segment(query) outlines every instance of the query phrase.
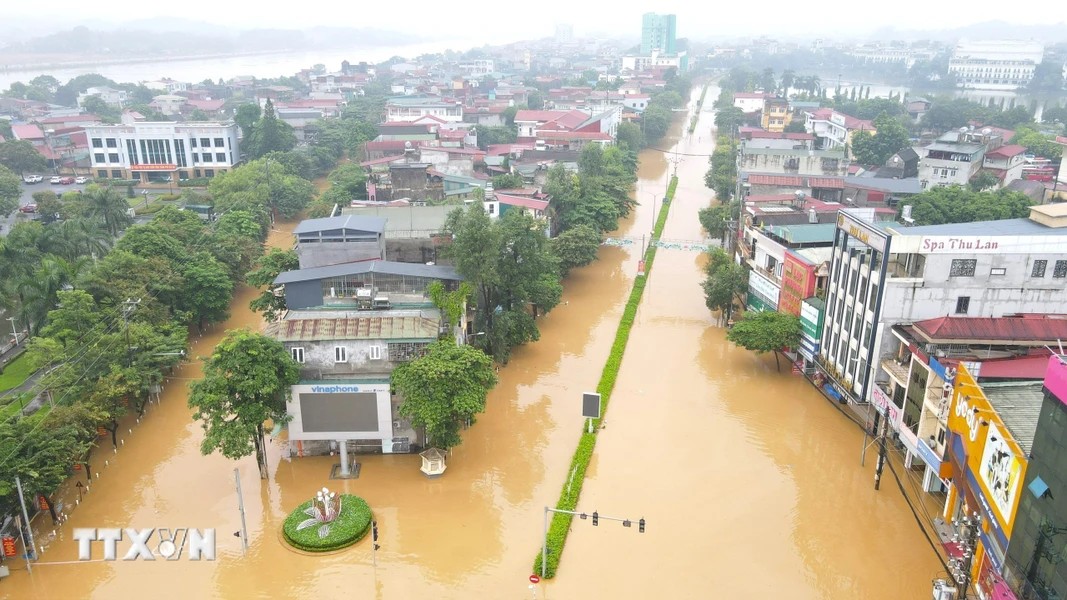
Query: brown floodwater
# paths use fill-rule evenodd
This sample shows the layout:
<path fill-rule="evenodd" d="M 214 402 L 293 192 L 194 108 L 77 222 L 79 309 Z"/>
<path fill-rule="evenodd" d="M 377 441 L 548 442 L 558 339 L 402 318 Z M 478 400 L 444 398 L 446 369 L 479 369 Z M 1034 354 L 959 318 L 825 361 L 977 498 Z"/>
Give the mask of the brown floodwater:
<path fill-rule="evenodd" d="M 284 439 L 271 442 L 269 481 L 260 481 L 254 459 L 233 460 L 200 454 L 201 431 L 186 405 L 187 385 L 201 374 L 197 361 L 182 366 L 138 424 L 131 422 L 116 453 L 105 439 L 94 457 L 91 488 L 63 525 L 53 528 L 46 516 L 35 521 L 46 549 L 30 575 L 21 562 L 12 561 L 12 575 L 0 583 L 0 598 L 206 598 L 349 597 L 404 598 L 532 598 L 527 579 L 541 538 L 543 506 L 555 503 L 582 425 L 580 395 L 595 388 L 635 273 L 640 249 L 603 246 L 599 261 L 569 275 L 561 305 L 540 321 L 542 340 L 517 350 L 490 396 L 487 409 L 449 458 L 447 474 L 435 481 L 421 476 L 418 456 L 363 456 L 358 480 L 329 481 L 333 457 L 288 459 Z M 702 303 L 698 252 L 660 249 L 580 504 L 583 510 L 649 520 L 645 535 L 608 521 L 596 528 L 576 520 L 558 578 L 536 590 L 542 598 L 642 598 L 658 595 L 677 598 L 899 598 L 924 596 L 937 566 L 895 489 L 873 492 L 871 464 L 858 466 L 861 433 L 799 377 L 775 373 L 773 357 L 758 357 L 730 346 Z M 287 549 L 278 532 L 287 513 L 322 487 L 363 496 L 373 508 L 382 535 L 375 568 L 369 540 L 334 555 L 309 557 Z M 74 527 L 216 527 L 218 561 L 78 562 Z M 701 239 L 696 213 L 711 197 L 702 182 L 707 157 L 678 157 L 681 182 L 664 237 Z M 231 319 L 193 340 L 191 356 L 207 356 L 227 328 L 261 328 L 262 320 L 246 308 L 255 291 L 242 288 L 233 302 Z M 639 189 L 662 197 L 670 165 L 660 151 L 642 152 Z M 677 143 L 678 153 L 710 154 L 712 114 L 706 109 L 694 137 L 681 136 L 681 117 L 663 147 Z M 651 229 L 653 207 L 643 193 L 641 206 L 621 224 L 618 237 L 638 238 Z M 233 533 L 241 529 L 232 469 L 238 468 L 243 486 L 250 546 L 246 556 Z M 273 246 L 290 246 L 293 223 L 281 223 L 268 242 Z M 69 484 L 61 494 L 69 507 L 79 491 Z"/>

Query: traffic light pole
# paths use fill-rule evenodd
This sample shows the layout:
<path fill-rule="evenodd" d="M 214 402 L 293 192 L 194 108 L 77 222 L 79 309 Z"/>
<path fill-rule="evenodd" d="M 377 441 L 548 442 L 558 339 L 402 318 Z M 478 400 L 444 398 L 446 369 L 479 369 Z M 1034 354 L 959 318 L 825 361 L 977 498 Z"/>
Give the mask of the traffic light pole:
<path fill-rule="evenodd" d="M 578 516 L 582 521 L 590 517 L 588 513 L 552 508 L 544 506 L 544 524 L 542 554 L 541 579 L 546 578 L 547 574 L 547 558 L 548 554 L 547 543 L 547 539 L 549 524 L 549 513 L 556 513 L 569 514 L 573 516 Z M 624 527 L 631 527 L 633 522 L 631 519 L 606 516 L 595 511 L 591 514 L 593 526 L 599 526 L 599 519 L 621 522 Z M 646 522 L 644 518 L 639 518 L 638 523 L 640 533 L 644 533 Z"/>

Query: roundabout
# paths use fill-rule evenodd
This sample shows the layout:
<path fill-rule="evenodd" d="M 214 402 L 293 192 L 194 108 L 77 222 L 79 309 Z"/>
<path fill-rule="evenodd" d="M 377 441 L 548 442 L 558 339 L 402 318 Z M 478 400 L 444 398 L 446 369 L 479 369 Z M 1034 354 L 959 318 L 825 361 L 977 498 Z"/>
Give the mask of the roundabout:
<path fill-rule="evenodd" d="M 298 550 L 311 553 L 333 552 L 355 544 L 371 531 L 372 514 L 369 505 L 360 497 L 353 495 L 332 493 L 324 488 L 316 493 L 316 497 L 302 504 L 289 514 L 282 527 L 282 536 L 287 544 Z"/>

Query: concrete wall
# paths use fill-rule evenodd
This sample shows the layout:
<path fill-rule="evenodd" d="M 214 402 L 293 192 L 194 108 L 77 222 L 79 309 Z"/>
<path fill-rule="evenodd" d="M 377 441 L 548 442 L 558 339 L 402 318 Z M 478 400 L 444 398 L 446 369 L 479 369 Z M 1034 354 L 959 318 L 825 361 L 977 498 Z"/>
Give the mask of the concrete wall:
<path fill-rule="evenodd" d="M 286 304 L 289 309 L 298 309 L 323 306 L 323 295 L 322 284 L 320 280 L 310 280 L 312 281 L 293 282 L 285 284 L 284 290 L 285 294 Z"/>
<path fill-rule="evenodd" d="M 299 258 L 301 269 L 341 264 L 366 260 L 379 259 L 384 259 L 385 253 L 385 245 L 384 236 L 375 241 L 369 242 L 347 242 L 325 243 L 297 244 L 296 251 Z"/>

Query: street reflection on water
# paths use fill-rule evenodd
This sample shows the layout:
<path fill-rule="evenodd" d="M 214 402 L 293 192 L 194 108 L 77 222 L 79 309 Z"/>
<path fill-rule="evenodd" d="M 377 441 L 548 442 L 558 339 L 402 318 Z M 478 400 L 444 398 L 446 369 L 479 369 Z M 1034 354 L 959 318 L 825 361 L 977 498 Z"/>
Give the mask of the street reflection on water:
<path fill-rule="evenodd" d="M 488 407 L 449 458 L 445 477 L 429 481 L 420 473 L 418 456 L 363 456 L 358 480 L 329 481 L 333 457 L 288 458 L 284 439 L 271 442 L 269 481 L 260 481 L 253 457 L 238 461 L 200 454 L 201 431 L 186 405 L 187 385 L 201 374 L 198 361 L 186 363 L 114 454 L 104 439 L 94 459 L 92 488 L 50 540 L 51 526 L 39 523 L 49 545 L 31 576 L 16 561 L 12 576 L 0 583 L 0 598 L 270 598 L 295 596 L 401 598 L 531 598 L 527 579 L 541 536 L 543 507 L 555 503 L 580 431 L 580 394 L 595 388 L 636 271 L 640 246 L 602 247 L 599 261 L 568 276 L 562 305 L 540 320 L 541 340 L 517 350 L 488 399 Z M 765 598 L 909 598 L 925 595 L 938 567 L 895 488 L 874 492 L 872 470 L 858 465 L 862 434 L 799 376 L 776 372 L 773 358 L 732 348 L 703 304 L 699 251 L 659 249 L 579 507 L 583 510 L 648 520 L 647 534 L 609 521 L 596 528 L 576 519 L 558 578 L 540 585 L 540 598 Z M 369 539 L 336 555 L 310 556 L 289 550 L 279 537 L 287 513 L 322 487 L 362 496 L 372 506 L 382 534 L 375 568 Z M 218 561 L 78 562 L 73 527 L 215 527 L 218 532 Z M 702 181 L 712 146 L 710 103 L 719 93 L 712 87 L 695 135 L 684 136 L 680 118 L 664 144 L 677 144 L 681 182 L 663 237 L 690 240 L 703 238 L 695 213 L 711 198 Z M 256 291 L 242 288 L 233 302 L 231 319 L 193 340 L 191 356 L 206 357 L 226 329 L 263 326 L 247 307 Z M 670 166 L 661 151 L 642 152 L 638 189 L 662 198 Z M 651 230 L 652 210 L 646 193 L 641 204 L 613 236 L 637 238 Z M 249 552 L 242 556 L 233 467 L 241 473 L 250 538 Z M 271 246 L 290 246 L 293 223 L 281 223 L 268 240 Z M 70 485 L 63 495 L 73 503 L 77 491 Z"/>

